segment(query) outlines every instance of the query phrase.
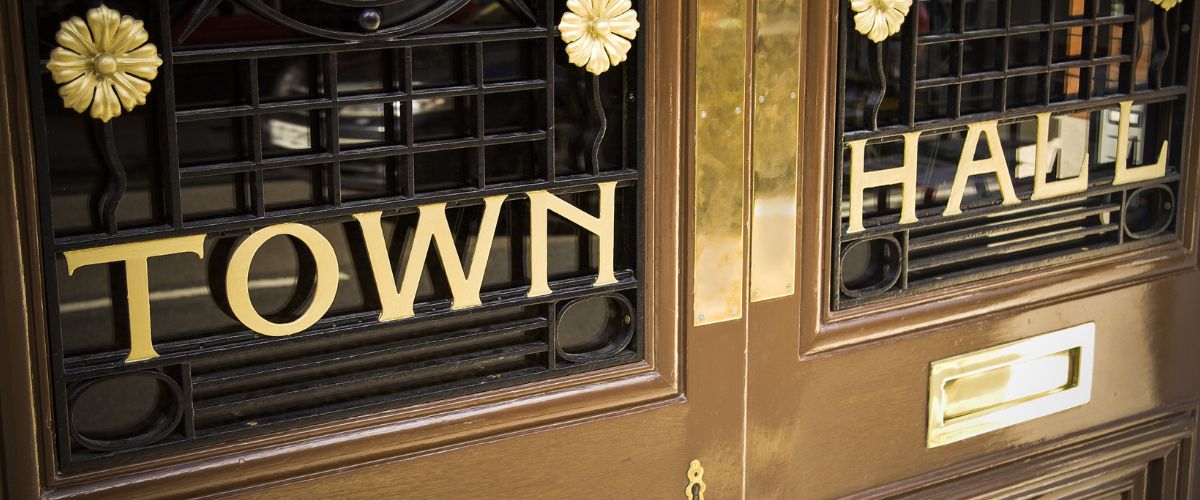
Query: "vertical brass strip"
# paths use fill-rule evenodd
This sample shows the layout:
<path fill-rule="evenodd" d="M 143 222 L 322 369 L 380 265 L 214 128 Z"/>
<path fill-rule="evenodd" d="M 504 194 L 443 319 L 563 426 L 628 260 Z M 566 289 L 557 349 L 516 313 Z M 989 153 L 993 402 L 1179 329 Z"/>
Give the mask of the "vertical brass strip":
<path fill-rule="evenodd" d="M 695 154 L 694 277 L 693 308 L 695 325 L 711 324 L 740 318 L 744 284 L 743 278 L 745 197 L 744 160 L 745 142 L 744 113 L 747 38 L 747 12 L 744 0 L 697 0 L 696 62 Z"/>
<path fill-rule="evenodd" d="M 801 0 L 758 0 L 755 8 L 754 85 L 751 155 L 752 175 L 750 284 L 752 302 L 787 296 L 793 293 L 796 267 L 798 142 L 799 138 L 799 85 Z"/>

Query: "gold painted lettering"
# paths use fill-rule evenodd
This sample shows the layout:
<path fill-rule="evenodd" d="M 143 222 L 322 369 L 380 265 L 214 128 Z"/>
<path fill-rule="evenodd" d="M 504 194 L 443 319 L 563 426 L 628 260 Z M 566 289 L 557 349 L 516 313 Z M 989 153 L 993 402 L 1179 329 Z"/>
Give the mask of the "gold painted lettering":
<path fill-rule="evenodd" d="M 361 226 L 381 304 L 380 321 L 392 321 L 414 316 L 415 298 L 430 246 L 436 244 L 439 256 L 453 295 L 452 309 L 457 310 L 481 305 L 480 292 L 502 204 L 508 195 L 485 197 L 483 217 L 472 253 L 469 275 L 463 268 L 445 212 L 446 204 L 442 203 L 421 206 L 418 224 L 410 246 L 399 290 L 397 290 L 394 271 L 383 235 L 380 212 L 361 213 L 354 216 Z"/>
<path fill-rule="evenodd" d="M 547 266 L 548 240 L 548 212 L 553 212 L 573 223 L 596 235 L 599 239 L 598 276 L 592 286 L 599 286 L 616 283 L 614 271 L 615 223 L 615 196 L 616 182 L 607 182 L 598 184 L 600 195 L 600 217 L 595 217 L 546 191 L 535 191 L 527 193 L 530 200 L 531 222 L 530 248 L 531 282 L 530 290 L 527 296 L 532 297 L 550 294 L 551 290 L 548 285 Z"/>
<path fill-rule="evenodd" d="M 1057 197 L 1086 191 L 1088 187 L 1090 158 L 1088 154 L 1084 154 L 1079 175 L 1075 177 L 1051 182 L 1047 180 L 1054 163 L 1055 154 L 1049 150 L 1049 133 L 1051 113 L 1045 112 L 1037 115 L 1038 124 L 1037 133 L 1034 187 L 1031 200 L 1039 200 Z"/>
<path fill-rule="evenodd" d="M 315 229 L 305 225 L 293 223 L 284 223 L 261 229 L 242 239 L 232 253 L 226 275 L 226 289 L 230 308 L 237 319 L 248 328 L 260 334 L 271 336 L 288 336 L 305 330 L 320 320 L 332 305 L 337 291 L 339 276 L 339 264 L 333 248 L 329 241 Z M 258 313 L 249 297 L 249 273 L 254 256 L 267 241 L 277 236 L 288 236 L 307 247 L 313 258 L 316 268 L 315 287 L 304 312 L 292 321 L 285 323 L 274 323 Z"/>
<path fill-rule="evenodd" d="M 130 337 L 130 350 L 125 363 L 152 359 L 159 356 L 153 345 L 151 327 L 148 258 L 192 252 L 203 260 L 205 235 L 196 235 L 143 242 L 122 244 L 98 248 L 64 252 L 68 275 L 73 275 L 78 268 L 96 264 L 124 262 Z"/>
<path fill-rule="evenodd" d="M 852 141 L 848 143 L 851 153 L 850 200 L 850 218 L 847 233 L 855 233 L 863 231 L 863 209 L 864 191 L 867 189 L 900 184 L 902 188 L 902 206 L 900 224 L 907 224 L 917 222 L 916 211 L 916 198 L 918 159 L 918 148 L 921 132 L 911 132 L 904 135 L 904 164 L 894 168 L 869 172 L 865 172 L 865 152 L 866 140 Z"/>
<path fill-rule="evenodd" d="M 994 174 L 998 181 L 1004 205 L 1020 204 L 1020 200 L 1016 195 L 998 131 L 998 122 L 997 120 L 969 124 L 963 150 L 960 157 L 948 204 L 943 213 L 944 216 L 962 214 L 961 207 L 967 181 L 972 176 L 987 174 Z M 974 159 L 981 134 L 986 139 L 990 154 L 989 158 L 978 160 Z"/>
<path fill-rule="evenodd" d="M 1132 168 L 1128 168 L 1130 143 L 1129 138 L 1129 128 L 1133 101 L 1119 102 L 1120 108 L 1120 113 L 1117 144 L 1116 149 L 1116 161 L 1113 185 L 1122 185 L 1164 177 L 1166 173 L 1166 165 L 1169 149 L 1168 141 L 1164 140 L 1156 162 Z"/>

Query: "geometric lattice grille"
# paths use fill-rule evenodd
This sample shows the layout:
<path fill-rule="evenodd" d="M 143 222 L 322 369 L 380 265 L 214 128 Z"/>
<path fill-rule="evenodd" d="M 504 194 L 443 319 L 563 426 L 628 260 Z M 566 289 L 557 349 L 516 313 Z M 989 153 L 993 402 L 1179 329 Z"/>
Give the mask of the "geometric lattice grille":
<path fill-rule="evenodd" d="M 1192 6 L 1182 4 L 1168 11 L 1146 0 L 924 0 L 915 2 L 898 33 L 878 44 L 856 32 L 850 2 L 842 2 L 838 144 L 836 190 L 840 195 L 830 297 L 836 310 L 968 282 L 1174 240 L 1184 142 L 1189 65 L 1192 49 Z M 861 208 L 852 211 L 853 144 L 860 144 L 864 177 L 907 163 L 905 133 L 913 137 L 912 195 L 900 183 L 864 188 Z M 1050 165 L 1046 180 L 1076 179 L 1086 168 L 1087 188 L 1049 198 L 1034 199 L 1036 168 L 1043 160 Z M 1128 166 L 1156 163 L 1162 151 L 1166 174 L 1144 182 L 1113 185 L 1120 155 Z M 961 165 L 1001 158 L 1008 177 L 960 173 Z M 905 197 L 911 197 L 916 221 L 901 220 Z M 851 226 L 852 213 L 861 216 L 861 228 Z M 947 208 L 954 202 L 961 215 Z"/>

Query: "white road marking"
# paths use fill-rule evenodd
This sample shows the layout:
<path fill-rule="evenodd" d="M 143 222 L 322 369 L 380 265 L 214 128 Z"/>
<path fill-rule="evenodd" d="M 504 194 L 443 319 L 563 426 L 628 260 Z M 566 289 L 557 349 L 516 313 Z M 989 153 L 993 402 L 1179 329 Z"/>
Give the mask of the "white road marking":
<path fill-rule="evenodd" d="M 158 291 L 149 293 L 151 302 L 192 298 L 210 295 L 210 289 L 206 286 L 195 287 Z M 62 304 L 59 309 L 60 313 L 74 313 L 111 307 L 112 303 L 111 298 L 100 298 Z M 250 290 L 293 287 L 297 284 L 297 278 L 280 277 L 282 278 L 274 278 L 251 280 L 247 283 Z M 339 273 L 339 281 L 349 280 L 350 276 L 344 273 Z"/>

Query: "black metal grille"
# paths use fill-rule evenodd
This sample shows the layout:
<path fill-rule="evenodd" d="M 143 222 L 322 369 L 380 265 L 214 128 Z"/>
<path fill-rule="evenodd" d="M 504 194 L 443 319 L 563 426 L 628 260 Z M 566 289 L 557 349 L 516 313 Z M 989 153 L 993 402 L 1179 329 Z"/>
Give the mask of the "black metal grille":
<path fill-rule="evenodd" d="M 1189 4 L 1166 11 L 1146 0 L 922 0 L 915 2 L 900 32 L 878 45 L 856 32 L 850 3 L 844 0 L 840 39 L 839 151 L 835 180 L 841 208 L 835 218 L 832 308 L 843 309 L 952 285 L 1173 240 L 1185 127 L 1193 10 Z M 996 120 L 1020 206 L 1002 206 L 997 183 L 972 178 L 959 216 L 942 216 L 968 124 Z M 902 164 L 902 134 L 920 131 L 916 223 L 900 224 L 900 186 L 869 189 L 865 192 L 862 232 L 849 232 L 850 141 L 866 140 L 866 172 Z M 1086 193 L 1030 202 L 1037 113 L 1052 112 L 1051 147 L 1058 159 L 1059 179 L 1086 154 L 1091 181 Z M 1137 164 L 1154 162 L 1160 142 L 1169 140 L 1167 177 L 1113 188 L 1118 103 L 1133 100 L 1130 151 Z M 982 145 L 978 156 L 997 153 Z"/>
<path fill-rule="evenodd" d="M 402 21 L 375 37 L 353 33 L 357 9 L 329 1 L 330 21 L 320 27 L 266 17 L 258 0 L 112 0 L 106 5 L 144 21 L 165 62 L 147 104 L 119 117 L 107 128 L 63 108 L 44 66 L 59 22 L 100 2 L 25 0 L 24 8 L 37 142 L 59 464 L 64 471 L 87 469 L 272 429 L 362 414 L 637 361 L 643 354 L 640 281 L 641 213 L 640 51 L 599 80 L 568 64 L 554 26 L 565 7 L 558 2 L 513 0 L 461 2 L 436 23 Z M 510 194 L 502 211 L 479 307 L 455 312 L 435 258 L 425 271 L 413 318 L 382 324 L 364 261 L 344 260 L 337 298 L 329 314 L 312 328 L 288 337 L 267 337 L 245 330 L 214 298 L 208 279 L 190 283 L 186 278 L 217 274 L 234 241 L 256 229 L 283 222 L 310 223 L 348 256 L 360 249 L 351 215 L 383 210 L 384 223 L 397 239 L 416 225 L 418 206 L 444 202 L 461 251 L 474 241 L 485 195 Z M 155 346 L 161 357 L 129 365 L 123 362 L 128 347 L 121 268 L 101 265 L 67 274 L 62 252 L 197 233 L 209 234 L 203 265 L 185 257 L 153 259 L 150 264 Z M 528 202 L 522 193 L 544 189 L 595 214 L 599 182 L 617 182 L 616 284 L 594 287 L 596 251 L 587 232 L 551 218 L 551 296 L 528 298 Z M 275 248 L 265 266 L 275 278 L 257 280 L 256 302 L 293 304 L 311 270 L 297 253 Z M 579 318 L 605 318 L 603 343 L 578 335 Z M 606 137 L 595 152 L 591 141 Z"/>

